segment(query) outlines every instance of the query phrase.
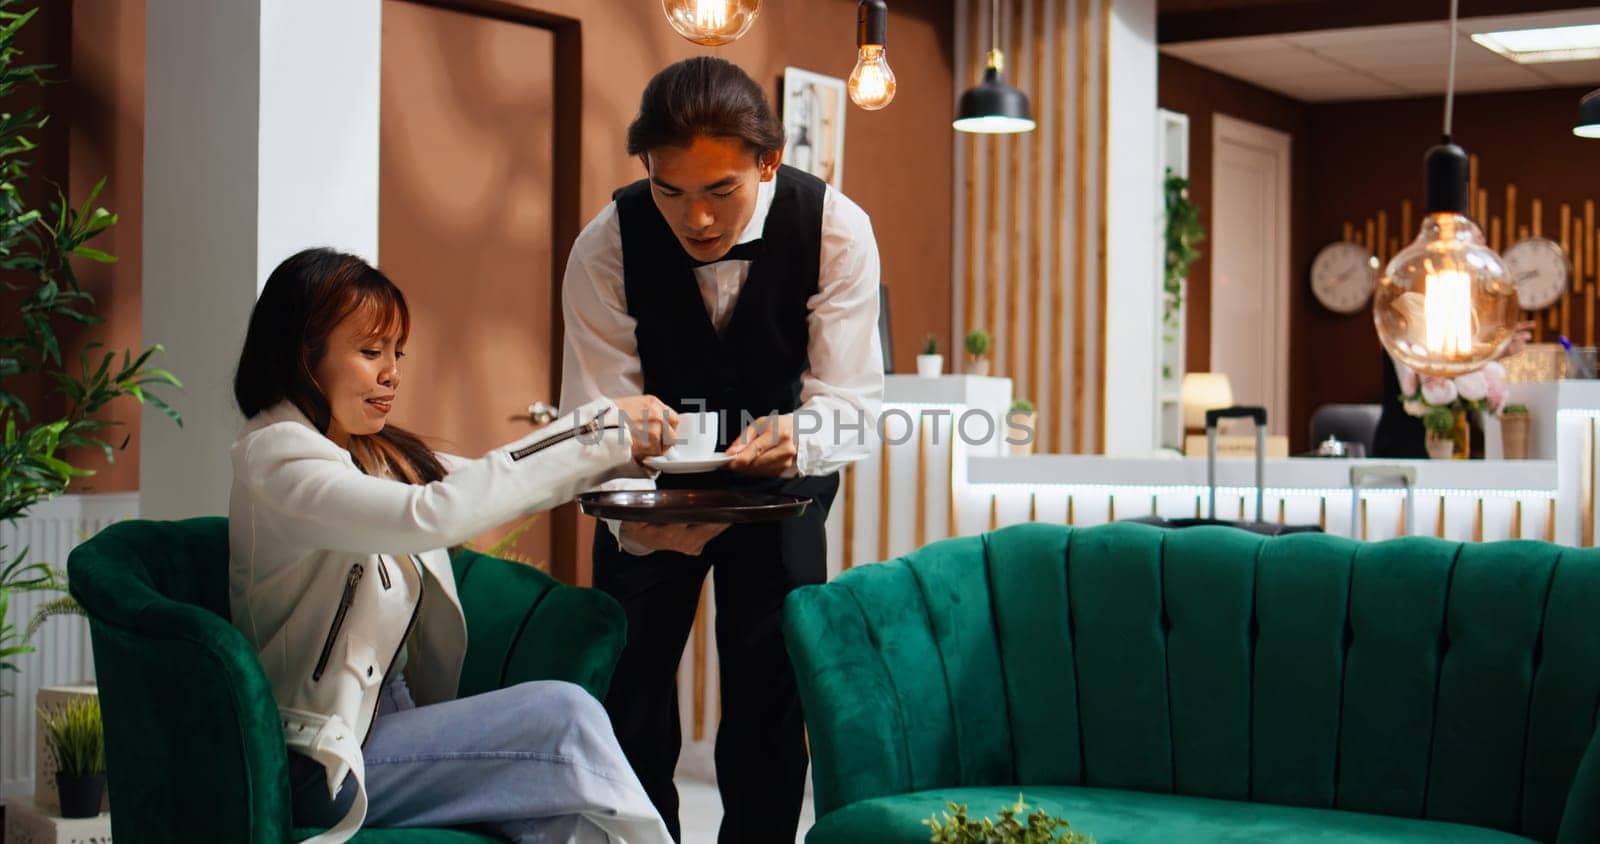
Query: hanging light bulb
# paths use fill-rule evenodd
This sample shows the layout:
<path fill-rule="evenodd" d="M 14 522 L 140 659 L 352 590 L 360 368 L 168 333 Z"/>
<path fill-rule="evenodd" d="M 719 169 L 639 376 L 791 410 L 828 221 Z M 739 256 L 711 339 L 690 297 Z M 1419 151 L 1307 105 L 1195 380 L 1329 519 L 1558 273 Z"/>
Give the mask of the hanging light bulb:
<path fill-rule="evenodd" d="M 1032 131 L 1037 127 L 1031 116 L 1028 98 L 1023 92 L 1006 83 L 1003 76 L 1004 58 L 999 46 L 999 17 L 998 0 L 993 0 L 991 7 L 991 44 L 983 80 L 979 85 L 965 91 L 960 97 L 957 116 L 952 125 L 957 131 L 988 134 L 1012 134 Z"/>
<path fill-rule="evenodd" d="M 851 100 L 858 106 L 866 110 L 879 110 L 890 104 L 896 93 L 896 78 L 888 63 L 886 55 L 886 37 L 888 12 L 885 0 L 862 0 L 858 5 L 858 60 L 849 77 L 848 88 Z"/>
<path fill-rule="evenodd" d="M 1443 143 L 1430 149 L 1425 157 L 1427 203 L 1418 238 L 1391 259 L 1380 279 L 1374 299 L 1374 321 L 1380 341 L 1395 359 L 1424 375 L 1451 377 L 1475 371 L 1499 356 L 1513 336 L 1520 304 L 1511 277 L 1500 257 L 1486 243 L 1481 229 L 1467 216 L 1469 159 L 1463 149 L 1451 142 L 1455 48 L 1456 0 L 1452 0 L 1450 77 L 1447 92 Z"/>
<path fill-rule="evenodd" d="M 741 38 L 754 22 L 759 12 L 760 0 L 662 0 L 662 10 L 673 29 L 689 41 L 706 46 L 720 46 Z"/>

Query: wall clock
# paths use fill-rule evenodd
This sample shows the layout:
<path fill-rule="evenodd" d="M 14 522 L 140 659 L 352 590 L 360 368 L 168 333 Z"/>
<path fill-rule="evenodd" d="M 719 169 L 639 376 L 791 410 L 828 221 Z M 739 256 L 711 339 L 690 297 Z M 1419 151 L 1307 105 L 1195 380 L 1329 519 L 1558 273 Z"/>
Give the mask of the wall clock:
<path fill-rule="evenodd" d="M 1346 241 L 1338 241 L 1323 247 L 1316 256 L 1311 271 L 1311 286 L 1316 299 L 1330 311 L 1341 314 L 1353 314 L 1362 310 L 1368 303 L 1375 289 L 1379 273 L 1378 261 L 1370 251 L 1361 245 Z"/>
<path fill-rule="evenodd" d="M 1556 303 L 1567 290 L 1571 274 L 1570 262 L 1559 244 L 1544 237 L 1530 237 L 1515 243 L 1503 252 L 1502 258 L 1517 290 L 1521 309 L 1530 310 L 1544 309 Z"/>

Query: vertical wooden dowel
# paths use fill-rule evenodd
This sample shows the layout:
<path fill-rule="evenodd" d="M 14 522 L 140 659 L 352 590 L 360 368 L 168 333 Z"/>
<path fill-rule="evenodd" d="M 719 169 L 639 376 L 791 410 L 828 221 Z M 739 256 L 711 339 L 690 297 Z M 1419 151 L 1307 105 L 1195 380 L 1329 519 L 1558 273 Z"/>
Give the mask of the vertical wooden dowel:
<path fill-rule="evenodd" d="M 1399 238 L 1403 240 L 1408 240 L 1415 237 L 1416 233 L 1413 227 L 1413 210 L 1411 200 L 1402 200 L 1401 207 L 1401 228 L 1399 233 Z"/>
<path fill-rule="evenodd" d="M 1327 524 L 1327 498 L 1324 496 L 1319 498 L 1319 513 L 1318 520 L 1319 528 L 1326 532 Z"/>
<path fill-rule="evenodd" d="M 1595 202 L 1591 199 L 1584 201 L 1584 225 L 1583 229 L 1585 266 L 1582 275 L 1587 279 L 1595 277 L 1595 261 L 1594 257 L 1595 243 Z"/>
<path fill-rule="evenodd" d="M 1475 220 L 1482 221 L 1484 212 L 1480 199 L 1480 193 L 1478 188 L 1479 174 L 1479 161 L 1477 155 L 1469 155 L 1469 184 L 1468 188 L 1469 212 L 1469 217 Z"/>
<path fill-rule="evenodd" d="M 711 582 L 708 577 L 702 584 L 693 629 L 692 696 L 692 734 L 696 742 L 704 739 L 706 716 L 706 692 L 708 668 L 707 645 L 708 636 L 707 631 L 708 597 Z"/>
<path fill-rule="evenodd" d="M 1595 346 L 1596 285 L 1590 285 L 1584 290 L 1585 346 Z"/>
<path fill-rule="evenodd" d="M 1051 302 L 1049 314 L 1050 354 L 1045 371 L 1058 372 L 1065 369 L 1066 288 L 1069 272 L 1066 256 L 1067 238 L 1064 231 L 1067 209 L 1067 154 L 1066 105 L 1068 101 L 1069 38 L 1072 28 L 1069 3 L 1063 2 L 1056 6 L 1053 59 L 1054 65 L 1054 95 L 1051 99 L 1052 151 L 1052 220 L 1056 221 L 1057 231 L 1051 239 Z M 1054 413 L 1048 416 L 1048 452 L 1062 451 L 1062 428 L 1067 417 L 1064 385 L 1059 375 L 1051 379 L 1050 394 Z"/>
<path fill-rule="evenodd" d="M 1506 239 L 1510 241 L 1516 229 L 1516 186 L 1512 183 L 1508 183 L 1506 187 L 1506 197 L 1505 224 Z"/>
<path fill-rule="evenodd" d="M 1501 221 L 1499 217 L 1493 217 L 1490 222 L 1491 231 L 1490 236 L 1490 244 L 1491 248 L 1498 252 L 1502 250 L 1501 239 Z"/>
<path fill-rule="evenodd" d="M 1473 219 L 1481 224 L 1486 223 L 1489 217 L 1488 208 L 1488 197 L 1486 189 L 1479 189 L 1476 193 L 1478 208 L 1477 214 L 1471 215 Z"/>
<path fill-rule="evenodd" d="M 1075 525 L 1075 499 L 1073 495 L 1069 494 L 1067 500 L 1066 523 L 1069 527 Z"/>
<path fill-rule="evenodd" d="M 857 473 L 853 464 L 847 464 L 841 473 L 843 486 L 842 543 L 842 570 L 848 570 L 854 566 L 855 523 L 855 490 Z"/>
<path fill-rule="evenodd" d="M 1348 222 L 1343 223 L 1343 235 L 1342 239 L 1347 242 L 1354 242 L 1354 232 L 1352 223 Z"/>
<path fill-rule="evenodd" d="M 1360 531 L 1359 536 L 1361 541 L 1367 541 L 1368 537 L 1368 500 L 1364 497 L 1360 499 L 1359 515 Z"/>
<path fill-rule="evenodd" d="M 1388 219 L 1386 211 L 1380 209 L 1377 214 L 1377 239 L 1374 253 L 1379 259 L 1380 263 L 1387 263 L 1388 257 L 1386 250 L 1388 242 Z"/>
<path fill-rule="evenodd" d="M 927 544 L 927 477 L 929 446 L 929 427 L 927 423 L 927 414 L 919 412 L 916 423 L 917 448 L 915 484 L 916 482 L 914 525 L 914 547 L 919 548 Z"/>
<path fill-rule="evenodd" d="M 1446 534 L 1446 498 L 1441 495 L 1438 501 L 1438 507 L 1436 525 L 1435 536 L 1439 538 L 1444 538 Z"/>
<path fill-rule="evenodd" d="M 1538 237 L 1542 236 L 1542 217 L 1543 211 L 1541 199 L 1536 198 L 1531 200 L 1531 236 Z"/>
<path fill-rule="evenodd" d="M 1038 522 L 1038 498 L 1037 493 L 1030 493 L 1029 512 L 1029 522 Z"/>
<path fill-rule="evenodd" d="M 1116 522 L 1116 499 L 1115 494 L 1110 494 L 1108 497 L 1108 509 L 1107 522 Z"/>
<path fill-rule="evenodd" d="M 1512 523 L 1511 526 L 1511 539 L 1521 539 L 1523 536 L 1523 505 L 1521 499 L 1514 500 Z"/>
<path fill-rule="evenodd" d="M 1473 542 L 1480 543 L 1484 541 L 1484 499 L 1480 497 L 1476 500 L 1475 517 L 1473 532 Z"/>
<path fill-rule="evenodd" d="M 1369 217 L 1365 222 L 1365 240 L 1364 245 L 1375 254 L 1378 252 L 1378 247 L 1375 232 L 1375 220 Z"/>
<path fill-rule="evenodd" d="M 989 531 L 997 530 L 999 526 L 998 505 L 997 495 L 991 494 L 990 498 L 989 519 Z"/>

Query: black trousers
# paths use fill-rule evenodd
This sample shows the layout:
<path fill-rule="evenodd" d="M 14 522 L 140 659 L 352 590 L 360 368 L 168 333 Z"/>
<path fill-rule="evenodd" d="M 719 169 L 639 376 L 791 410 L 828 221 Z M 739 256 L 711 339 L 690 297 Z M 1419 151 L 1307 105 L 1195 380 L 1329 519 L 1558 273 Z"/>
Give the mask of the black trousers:
<path fill-rule="evenodd" d="M 837 475 L 803 481 L 815 501 L 802 516 L 777 522 L 729 526 L 697 558 L 666 551 L 639 557 L 622 552 L 604 526 L 595 531 L 593 585 L 618 599 L 627 612 L 628 637 L 605 702 L 622 749 L 676 841 L 681 841 L 678 794 L 672 779 L 681 749 L 677 671 L 694 619 L 705 575 L 715 573 L 716 639 L 720 667 L 721 717 L 715 745 L 716 774 L 724 811 L 718 842 L 733 844 L 795 841 L 808 760 L 796 683 L 782 637 L 782 610 L 785 597 L 797 586 L 824 582 L 826 575 L 825 519 L 837 485 Z"/>

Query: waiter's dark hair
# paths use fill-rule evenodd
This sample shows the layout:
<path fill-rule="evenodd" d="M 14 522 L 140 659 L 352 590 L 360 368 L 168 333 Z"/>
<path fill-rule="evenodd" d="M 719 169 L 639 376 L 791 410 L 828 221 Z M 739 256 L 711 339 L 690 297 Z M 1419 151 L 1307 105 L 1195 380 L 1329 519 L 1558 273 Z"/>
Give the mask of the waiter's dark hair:
<path fill-rule="evenodd" d="M 640 157 L 652 149 L 664 146 L 687 147 L 699 136 L 738 138 L 759 157 L 784 149 L 785 134 L 759 84 L 735 64 L 719 58 L 701 56 L 674 63 L 656 74 L 644 88 L 638 114 L 627 131 L 627 154 Z"/>
<path fill-rule="evenodd" d="M 402 347 L 410 331 L 409 310 L 402 292 L 381 272 L 355 256 L 323 248 L 303 250 L 280 263 L 270 275 L 254 307 L 234 380 L 235 400 L 247 419 L 285 400 L 290 401 L 325 435 L 331 423 L 331 408 L 313 374 L 326 353 L 330 334 L 341 321 L 358 313 L 374 336 L 396 334 Z M 349 449 L 357 465 L 370 474 L 387 467 L 392 477 L 411 483 L 425 483 L 445 477 L 441 462 L 419 437 L 390 423 L 374 435 L 351 436 Z"/>

